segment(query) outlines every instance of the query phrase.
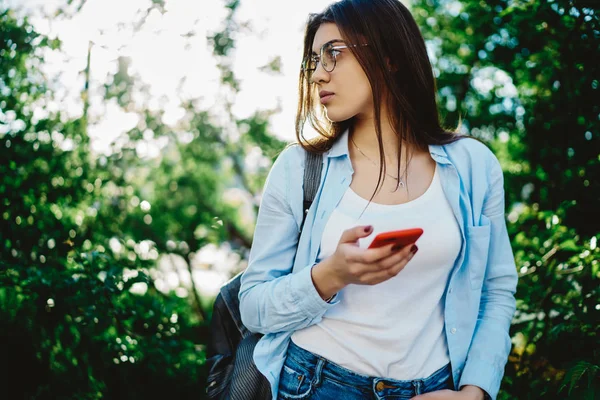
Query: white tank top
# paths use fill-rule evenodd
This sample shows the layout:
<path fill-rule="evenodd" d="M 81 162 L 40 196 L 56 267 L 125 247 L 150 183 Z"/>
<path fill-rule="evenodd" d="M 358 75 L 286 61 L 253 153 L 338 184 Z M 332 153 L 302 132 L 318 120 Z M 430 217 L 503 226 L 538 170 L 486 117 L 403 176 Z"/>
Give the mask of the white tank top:
<path fill-rule="evenodd" d="M 374 233 L 359 242 L 360 246 L 366 248 L 378 233 L 394 230 L 419 227 L 425 231 L 417 242 L 419 250 L 405 268 L 395 277 L 376 285 L 349 285 L 338 293 L 339 303 L 326 312 L 321 322 L 293 333 L 292 340 L 301 347 L 355 372 L 366 375 L 401 380 L 417 379 L 427 377 L 450 361 L 444 330 L 443 299 L 446 286 L 450 273 L 461 247 L 461 234 L 450 205 L 444 194 L 436 164 L 433 180 L 424 194 L 408 203 L 393 205 L 371 203 L 360 217 L 368 202 L 349 188 L 327 222 L 323 233 L 317 262 L 330 256 L 335 251 L 343 230 L 359 225 L 373 225 Z"/>

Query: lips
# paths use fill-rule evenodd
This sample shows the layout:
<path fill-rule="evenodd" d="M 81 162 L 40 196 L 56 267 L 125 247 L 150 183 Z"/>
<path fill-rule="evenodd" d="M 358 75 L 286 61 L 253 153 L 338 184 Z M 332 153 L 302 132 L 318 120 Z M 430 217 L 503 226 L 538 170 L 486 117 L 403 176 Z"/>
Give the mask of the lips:
<path fill-rule="evenodd" d="M 324 90 L 319 92 L 320 100 L 322 104 L 324 104 L 331 100 L 334 96 L 335 94 L 332 92 L 326 91 Z"/>

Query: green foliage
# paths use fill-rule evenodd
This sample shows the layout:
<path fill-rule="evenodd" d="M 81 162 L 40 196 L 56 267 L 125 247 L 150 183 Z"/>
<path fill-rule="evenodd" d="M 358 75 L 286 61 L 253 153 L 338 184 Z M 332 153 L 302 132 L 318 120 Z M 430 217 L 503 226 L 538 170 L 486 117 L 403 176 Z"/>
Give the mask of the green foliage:
<path fill-rule="evenodd" d="M 101 167 L 102 162 L 91 159 L 84 118 L 70 120 L 59 114 L 33 115 L 54 98 L 39 72 L 42 51 L 54 49 L 56 43 L 35 33 L 27 20 L 18 20 L 10 11 L 2 10 L 0 22 L 0 130 L 0 172 L 2 176 L 0 214 L 0 331 L 0 352 L 9 367 L 1 377 L 3 392 L 9 398 L 28 398 L 45 399 L 148 398 L 172 396 L 179 398 L 197 398 L 203 391 L 205 354 L 203 345 L 208 339 L 205 319 L 191 310 L 189 301 L 174 294 L 159 292 L 150 278 L 156 262 L 149 258 L 143 258 L 138 244 L 123 236 L 125 258 L 109 249 L 109 239 L 120 232 L 113 224 L 126 221 L 127 209 L 121 205 L 131 203 L 133 192 L 124 187 L 123 172 Z M 146 292 L 130 291 L 135 284 L 147 285 Z M 27 376 L 27 384 L 20 383 Z"/>
<path fill-rule="evenodd" d="M 578 382 L 582 381 L 585 374 L 588 378 L 587 381 L 586 390 L 583 397 L 593 399 L 594 395 L 593 387 L 593 382 L 596 381 L 600 371 L 600 367 L 586 362 L 578 362 L 574 367 L 568 370 L 560 390 L 561 391 L 569 385 L 567 394 L 571 396 L 573 390 L 576 386 Z"/>
<path fill-rule="evenodd" d="M 190 320 L 189 306 L 186 301 L 175 296 L 166 296 L 152 288 L 146 295 L 132 295 L 129 290 L 135 282 L 142 282 L 151 285 L 151 281 L 144 273 L 134 274 L 116 263 L 110 256 L 95 251 L 67 258 L 67 267 L 58 263 L 49 262 L 44 266 L 55 271 L 43 273 L 36 265 L 24 269 L 22 264 L 10 265 L 3 264 L 2 287 L 0 294 L 2 353 L 11 364 L 11 368 L 3 375 L 3 388 L 19 397 L 48 399 L 61 398 L 154 398 L 160 395 L 194 399 L 202 387 L 204 356 L 194 343 L 207 340 L 206 333 L 199 330 L 197 321 Z M 26 387 L 14 387 L 25 376 L 30 376 Z"/>
<path fill-rule="evenodd" d="M 514 346 L 507 372 L 512 379 L 513 393 L 540 393 L 552 398 L 561 398 L 559 386 L 562 381 L 568 382 L 571 388 L 580 385 L 582 390 L 598 390 L 597 386 L 573 380 L 579 379 L 581 375 L 565 373 L 573 363 L 598 364 L 598 300 L 600 296 L 598 281 L 600 277 L 599 250 L 596 236 L 589 240 L 582 239 L 573 229 L 562 224 L 562 219 L 569 205 L 565 204 L 557 212 L 539 211 L 536 206 L 523 208 L 516 223 L 509 225 L 517 264 L 520 268 L 520 278 L 518 290 L 518 307 L 512 328 Z M 582 395 L 581 391 L 573 391 L 570 396 Z"/>

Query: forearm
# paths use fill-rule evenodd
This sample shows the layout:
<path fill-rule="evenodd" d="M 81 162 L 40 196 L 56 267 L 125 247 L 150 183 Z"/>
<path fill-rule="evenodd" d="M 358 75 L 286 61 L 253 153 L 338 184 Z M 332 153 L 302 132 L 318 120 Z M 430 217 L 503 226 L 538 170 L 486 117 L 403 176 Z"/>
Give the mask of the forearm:
<path fill-rule="evenodd" d="M 312 281 L 311 274 L 311 267 L 307 266 L 297 273 L 285 275 L 275 279 L 254 284 L 247 281 L 240 293 L 240 310 L 243 323 L 251 331 L 263 333 L 272 333 L 298 330 L 314 324 L 320 321 L 323 315 L 334 303 L 326 303 L 317 291 Z M 247 279 L 253 279 L 251 274 Z"/>
<path fill-rule="evenodd" d="M 460 379 L 459 388 L 469 385 L 478 386 L 488 393 L 491 398 L 495 399 L 499 390 L 505 367 L 511 347 L 511 342 L 509 334 L 510 323 L 514 312 L 514 300 L 513 293 L 510 289 L 504 290 L 497 289 L 486 293 L 481 305 L 479 318 L 475 330 L 471 346 L 468 353 L 466 363 Z"/>

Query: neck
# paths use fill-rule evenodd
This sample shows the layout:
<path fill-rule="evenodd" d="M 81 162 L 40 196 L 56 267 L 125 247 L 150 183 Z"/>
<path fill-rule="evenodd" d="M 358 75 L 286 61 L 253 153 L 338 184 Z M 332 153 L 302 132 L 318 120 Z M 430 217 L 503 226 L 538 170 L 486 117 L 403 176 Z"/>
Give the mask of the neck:
<path fill-rule="evenodd" d="M 350 131 L 351 138 L 361 151 L 371 158 L 379 161 L 379 145 L 375 125 L 375 121 L 374 117 L 365 118 L 356 116 Z M 381 123 L 381 135 L 385 158 L 389 163 L 389 161 L 398 159 L 399 143 L 400 139 L 392 127 L 388 118 L 382 114 Z M 409 153 L 410 149 L 407 143 L 403 140 L 402 147 L 402 152 L 401 156 L 402 160 L 406 160 Z"/>

